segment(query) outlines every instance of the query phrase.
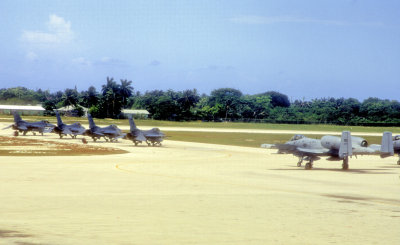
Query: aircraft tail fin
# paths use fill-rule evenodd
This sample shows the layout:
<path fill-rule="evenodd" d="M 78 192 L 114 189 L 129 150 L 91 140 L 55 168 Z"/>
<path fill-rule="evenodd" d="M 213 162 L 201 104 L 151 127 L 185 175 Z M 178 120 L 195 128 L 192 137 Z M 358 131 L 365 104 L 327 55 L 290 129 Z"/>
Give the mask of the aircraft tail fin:
<path fill-rule="evenodd" d="M 351 133 L 348 131 L 343 131 L 342 133 L 340 146 L 339 151 L 339 156 L 340 158 L 344 158 L 348 156 L 352 156 L 352 146 Z"/>
<path fill-rule="evenodd" d="M 391 132 L 384 132 L 382 136 L 381 149 L 380 148 L 381 153 L 381 157 L 386 157 L 395 155 L 394 154 L 394 147 L 393 143 L 392 134 Z"/>
<path fill-rule="evenodd" d="M 137 128 L 132 117 L 133 116 L 129 116 L 129 118 L 130 130 L 133 131 L 137 129 Z"/>
<path fill-rule="evenodd" d="M 20 122 L 21 120 L 22 122 L 22 119 L 18 113 L 17 111 L 13 111 L 14 121 L 16 123 Z"/>
<path fill-rule="evenodd" d="M 87 115 L 89 123 L 90 130 L 91 129 L 92 129 L 96 127 L 96 126 L 92 117 L 90 113 L 87 114 Z"/>
<path fill-rule="evenodd" d="M 63 124 L 62 120 L 58 111 L 55 111 L 55 112 L 57 119 L 57 125 L 60 126 Z"/>

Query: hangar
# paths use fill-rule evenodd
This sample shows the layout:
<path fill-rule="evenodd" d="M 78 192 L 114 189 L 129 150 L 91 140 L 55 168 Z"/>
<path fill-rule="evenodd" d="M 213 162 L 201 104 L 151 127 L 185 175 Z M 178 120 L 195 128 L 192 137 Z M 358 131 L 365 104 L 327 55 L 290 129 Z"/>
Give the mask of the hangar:
<path fill-rule="evenodd" d="M 12 111 L 16 111 L 20 113 L 18 114 L 25 115 L 43 115 L 43 114 L 45 110 L 41 105 L 32 106 L 30 105 L 25 106 L 19 105 L 0 105 L 0 114 L 12 114 Z"/>

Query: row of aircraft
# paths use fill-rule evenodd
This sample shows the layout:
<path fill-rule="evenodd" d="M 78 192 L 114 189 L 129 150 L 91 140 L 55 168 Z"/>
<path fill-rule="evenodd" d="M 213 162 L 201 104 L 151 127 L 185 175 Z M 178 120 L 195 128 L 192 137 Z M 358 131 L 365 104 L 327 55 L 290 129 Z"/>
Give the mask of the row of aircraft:
<path fill-rule="evenodd" d="M 322 158 L 327 156 L 326 160 L 333 161 L 342 161 L 342 169 L 347 170 L 349 167 L 349 157 L 361 155 L 378 155 L 383 158 L 395 155 L 395 153 L 399 155 L 398 165 L 400 165 L 400 135 L 392 136 L 392 132 L 383 132 L 381 145 L 375 144 L 369 145 L 367 141 L 361 137 L 351 136 L 350 131 L 343 131 L 341 137 L 328 135 L 323 136 L 321 139 L 314 139 L 298 134 L 293 136 L 290 140 L 283 144 L 262 144 L 260 147 L 272 149 L 278 149 L 277 154 L 292 154 L 298 157 L 297 167 L 301 167 L 303 161 L 307 161 L 304 168 L 308 170 L 313 168 L 313 162 Z"/>
<path fill-rule="evenodd" d="M 369 145 L 367 141 L 361 137 L 351 136 L 350 131 L 343 131 L 341 137 L 328 135 L 323 136 L 321 139 L 312 139 L 299 134 L 295 135 L 287 142 L 283 144 L 264 144 L 260 146 L 264 148 L 277 149 L 279 154 L 292 154 L 300 158 L 297 164 L 298 168 L 302 166 L 303 161 L 308 161 L 305 165 L 305 169 L 312 169 L 314 161 L 321 159 L 321 157 L 328 157 L 327 160 L 334 161 L 343 161 L 342 168 L 346 171 L 349 167 L 349 157 L 361 155 L 378 155 L 382 157 L 393 156 L 395 153 L 399 155 L 398 165 L 400 165 L 400 135 L 392 136 L 392 132 L 383 132 L 381 145 L 374 144 Z M 91 115 L 88 113 L 89 129 L 86 129 L 78 122 L 68 125 L 63 123 L 61 118 L 58 112 L 56 112 L 57 120 L 57 126 L 50 123 L 44 120 L 36 122 L 27 122 L 23 120 L 17 112 L 13 112 L 15 123 L 3 129 L 11 128 L 15 130 L 14 135 L 17 136 L 21 133 L 25 135 L 29 132 L 41 134 L 51 132 L 58 134 L 60 139 L 69 134 L 73 139 L 80 135 L 89 136 L 95 141 L 103 138 L 107 141 L 114 142 L 121 138 L 132 140 L 135 146 L 145 141 L 150 146 L 160 146 L 165 136 L 157 127 L 146 131 L 137 128 L 132 117 L 129 117 L 130 131 L 125 134 L 115 125 L 111 125 L 106 127 L 100 127 L 96 125 Z"/>
<path fill-rule="evenodd" d="M 14 122 L 15 123 L 3 129 L 13 128 L 14 132 L 14 136 L 18 136 L 21 132 L 25 136 L 28 132 L 32 132 L 35 136 L 38 133 L 42 134 L 52 132 L 58 134 L 60 138 L 69 135 L 73 138 L 77 138 L 78 135 L 90 136 L 94 141 L 103 138 L 107 141 L 114 142 L 121 138 L 132 140 L 136 147 L 139 143 L 145 142 L 150 146 L 161 146 L 161 143 L 165 137 L 165 134 L 161 132 L 157 127 L 150 130 L 141 130 L 137 128 L 132 117 L 129 117 L 130 128 L 130 132 L 124 134 L 116 125 L 112 125 L 105 127 L 100 127 L 96 125 L 91 115 L 88 113 L 89 129 L 86 129 L 78 122 L 68 125 L 63 123 L 59 114 L 56 110 L 57 125 L 54 125 L 45 120 L 34 122 L 28 122 L 23 120 L 18 113 L 14 111 L 13 113 L 14 117 Z"/>

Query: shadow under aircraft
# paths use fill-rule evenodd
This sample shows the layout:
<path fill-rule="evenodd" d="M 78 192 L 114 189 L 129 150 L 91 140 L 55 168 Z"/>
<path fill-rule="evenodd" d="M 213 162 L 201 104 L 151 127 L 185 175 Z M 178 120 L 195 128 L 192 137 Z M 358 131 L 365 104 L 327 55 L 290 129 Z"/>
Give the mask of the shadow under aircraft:
<path fill-rule="evenodd" d="M 61 138 L 65 135 L 69 135 L 73 138 L 76 138 L 78 134 L 79 135 L 83 135 L 85 133 L 86 129 L 78 122 L 68 125 L 63 123 L 59 113 L 60 112 L 56 111 L 55 112 L 57 119 L 57 125 L 58 126 L 54 127 L 53 132 L 59 135 L 60 139 Z"/>
<path fill-rule="evenodd" d="M 14 124 L 11 125 L 7 127 L 6 127 L 2 129 L 5 129 L 11 128 L 16 131 L 14 132 L 14 136 L 18 136 L 21 132 L 24 136 L 28 133 L 26 132 L 32 132 L 35 136 L 37 131 L 39 133 L 43 136 L 43 133 L 48 133 L 52 131 L 55 126 L 56 125 L 50 124 L 47 120 L 43 120 L 36 122 L 29 122 L 22 120 L 21 116 L 15 111 L 13 111 L 14 120 Z"/>
<path fill-rule="evenodd" d="M 88 112 L 88 116 L 89 126 L 91 128 L 85 131 L 85 135 L 90 137 L 95 141 L 101 138 L 102 137 L 107 141 L 114 142 L 121 138 L 125 137 L 126 134 L 122 133 L 122 132 L 116 125 L 112 125 L 105 127 L 100 127 L 96 126 L 92 117 Z"/>
<path fill-rule="evenodd" d="M 161 146 L 161 141 L 162 143 L 164 136 L 165 138 L 165 134 L 161 132 L 159 128 L 153 128 L 149 130 L 142 130 L 137 128 L 132 117 L 130 115 L 129 119 L 130 127 L 130 131 L 131 132 L 127 133 L 126 138 L 131 140 L 134 142 L 135 146 L 144 141 L 149 145 L 147 146 Z"/>

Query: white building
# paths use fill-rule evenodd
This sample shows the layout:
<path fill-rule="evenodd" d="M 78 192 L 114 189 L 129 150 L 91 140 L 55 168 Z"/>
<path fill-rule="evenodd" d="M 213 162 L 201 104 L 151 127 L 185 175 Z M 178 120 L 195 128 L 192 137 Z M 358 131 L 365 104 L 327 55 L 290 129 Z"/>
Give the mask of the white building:
<path fill-rule="evenodd" d="M 12 114 L 12 111 L 16 111 L 21 115 L 43 115 L 43 114 L 45 110 L 42 106 L 39 105 L 35 106 L 30 106 L 12 105 L 0 105 L 0 114 Z"/>
<path fill-rule="evenodd" d="M 127 109 L 123 109 L 122 112 L 123 116 L 127 118 L 128 116 L 132 116 L 134 118 L 140 119 L 147 118 L 150 113 L 146 110 L 139 110 Z"/>

